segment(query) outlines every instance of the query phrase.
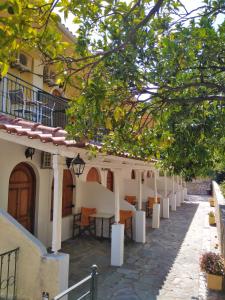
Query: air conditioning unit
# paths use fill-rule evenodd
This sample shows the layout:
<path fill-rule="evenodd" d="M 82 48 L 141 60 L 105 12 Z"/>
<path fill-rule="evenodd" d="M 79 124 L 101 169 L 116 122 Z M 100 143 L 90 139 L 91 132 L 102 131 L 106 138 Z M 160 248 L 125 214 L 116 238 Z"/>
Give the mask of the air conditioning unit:
<path fill-rule="evenodd" d="M 21 72 L 27 72 L 32 71 L 32 57 L 29 56 L 23 53 L 20 53 L 18 56 L 18 57 L 15 61 L 11 63 L 11 66 L 18 69 Z"/>
<path fill-rule="evenodd" d="M 52 169 L 52 155 L 50 153 L 46 152 L 42 152 L 41 159 L 41 168 L 44 169 Z"/>

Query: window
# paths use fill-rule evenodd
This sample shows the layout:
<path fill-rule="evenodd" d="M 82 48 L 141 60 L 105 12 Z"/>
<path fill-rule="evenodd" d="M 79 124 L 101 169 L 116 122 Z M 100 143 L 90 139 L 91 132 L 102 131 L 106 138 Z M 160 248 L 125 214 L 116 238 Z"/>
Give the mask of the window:
<path fill-rule="evenodd" d="M 135 173 L 134 169 L 133 171 L 132 169 L 131 175 L 131 179 L 135 179 L 136 178 Z"/>
<path fill-rule="evenodd" d="M 22 53 L 20 53 L 19 56 L 19 60 L 22 65 L 27 66 L 28 62 L 26 55 Z"/>

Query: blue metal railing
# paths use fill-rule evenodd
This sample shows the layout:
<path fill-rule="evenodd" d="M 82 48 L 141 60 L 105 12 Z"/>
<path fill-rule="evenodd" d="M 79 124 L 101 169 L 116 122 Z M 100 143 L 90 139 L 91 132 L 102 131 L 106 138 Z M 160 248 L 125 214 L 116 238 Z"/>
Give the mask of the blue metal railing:
<path fill-rule="evenodd" d="M 7 74 L 7 76 L 3 77 L 0 81 L 0 112 L 27 120 L 41 123 L 41 124 L 53 127 L 65 127 L 67 123 L 66 110 L 68 107 L 68 99 L 63 98 L 55 96 L 46 92 L 35 86 L 11 74 Z"/>

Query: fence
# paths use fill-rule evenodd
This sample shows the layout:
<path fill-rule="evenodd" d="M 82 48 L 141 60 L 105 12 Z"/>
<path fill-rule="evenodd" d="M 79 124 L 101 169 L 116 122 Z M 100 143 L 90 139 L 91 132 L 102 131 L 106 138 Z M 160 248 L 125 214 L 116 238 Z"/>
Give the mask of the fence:
<path fill-rule="evenodd" d="M 67 296 L 70 295 L 69 299 L 77 300 L 86 299 L 93 300 L 97 300 L 97 278 L 98 274 L 97 271 L 97 267 L 98 266 L 94 265 L 91 268 L 91 274 L 86 277 L 80 281 L 63 292 L 54 297 L 53 300 L 68 299 Z M 71 293 L 75 292 L 78 288 L 82 288 L 86 291 L 83 291 L 78 297 L 71 295 Z M 49 297 L 47 292 L 43 292 L 42 296 L 42 300 L 47 300 L 50 298 Z M 85 284 L 89 284 L 89 286 L 88 290 L 85 290 Z"/>
<path fill-rule="evenodd" d="M 65 127 L 67 123 L 66 112 L 68 105 L 68 99 L 63 98 L 55 96 L 46 92 L 31 84 L 11 74 L 7 74 L 7 77 L 3 77 L 0 82 L 0 112 L 11 115 L 16 117 L 20 117 L 27 120 L 41 123 L 41 124 L 53 127 Z"/>
<path fill-rule="evenodd" d="M 0 300 L 16 299 L 16 278 L 17 264 L 19 247 L 15 249 L 11 250 L 4 253 L 0 254 Z"/>

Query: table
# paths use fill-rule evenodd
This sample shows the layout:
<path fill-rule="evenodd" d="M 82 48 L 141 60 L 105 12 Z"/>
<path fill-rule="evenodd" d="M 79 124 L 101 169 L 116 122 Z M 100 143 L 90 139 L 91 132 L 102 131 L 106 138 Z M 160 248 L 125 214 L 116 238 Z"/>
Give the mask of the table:
<path fill-rule="evenodd" d="M 95 219 L 95 225 L 96 223 L 96 219 L 100 219 L 101 221 L 101 239 L 103 239 L 103 228 L 104 220 L 108 220 L 109 224 L 108 223 L 109 233 L 109 239 L 110 237 L 110 232 L 112 223 L 114 219 L 114 214 L 107 213 L 103 213 L 99 212 L 100 213 L 91 214 L 90 217 Z"/>

